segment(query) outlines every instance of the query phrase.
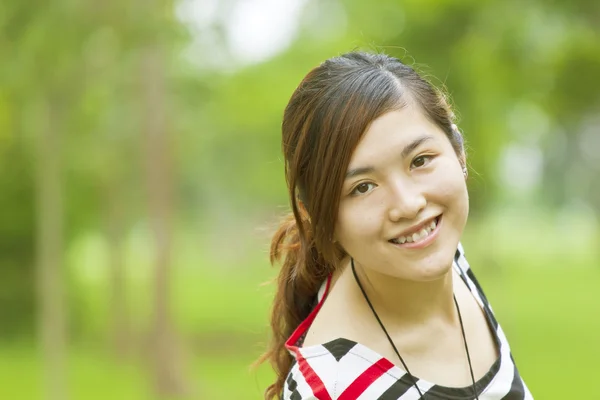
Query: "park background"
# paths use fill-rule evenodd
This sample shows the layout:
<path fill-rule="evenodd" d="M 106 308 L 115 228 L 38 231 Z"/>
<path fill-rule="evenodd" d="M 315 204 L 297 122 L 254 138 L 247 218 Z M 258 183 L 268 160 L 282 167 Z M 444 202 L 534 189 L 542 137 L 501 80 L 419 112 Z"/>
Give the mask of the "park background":
<path fill-rule="evenodd" d="M 355 49 L 384 52 L 399 57 L 449 92 L 468 144 L 471 214 L 462 244 L 511 343 L 520 371 L 537 399 L 600 399 L 600 249 L 600 2 L 584 0 L 375 0 L 180 0 L 30 1 L 4 0 L 0 10 L 0 400 L 260 399 L 273 376 L 268 364 L 251 371 L 250 365 L 266 347 L 268 311 L 274 288 L 266 283 L 278 273 L 268 262 L 269 235 L 288 208 L 280 144 L 282 110 L 302 76 L 325 59 Z"/>

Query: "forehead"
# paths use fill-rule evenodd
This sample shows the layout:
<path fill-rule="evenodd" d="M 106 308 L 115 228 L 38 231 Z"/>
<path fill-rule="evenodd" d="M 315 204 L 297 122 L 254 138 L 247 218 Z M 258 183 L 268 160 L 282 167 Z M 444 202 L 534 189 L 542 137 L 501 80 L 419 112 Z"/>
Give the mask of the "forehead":
<path fill-rule="evenodd" d="M 364 134 L 352 155 L 349 168 L 358 167 L 363 164 L 374 164 L 392 157 L 397 160 L 403 149 L 414 140 L 425 135 L 433 137 L 425 143 L 435 142 L 436 144 L 445 143 L 450 144 L 442 130 L 436 125 L 427 119 L 421 111 L 411 106 L 407 106 L 401 109 L 388 112 L 373 121 Z"/>

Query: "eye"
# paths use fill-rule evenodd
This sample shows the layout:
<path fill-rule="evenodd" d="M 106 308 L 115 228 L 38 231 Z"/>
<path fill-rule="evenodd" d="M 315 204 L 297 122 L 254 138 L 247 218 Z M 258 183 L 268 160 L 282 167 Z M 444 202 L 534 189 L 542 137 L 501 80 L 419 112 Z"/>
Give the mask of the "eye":
<path fill-rule="evenodd" d="M 363 182 L 354 187 L 353 191 L 352 189 L 351 195 L 360 195 L 365 194 L 369 192 L 375 188 L 375 184 L 366 182 Z"/>
<path fill-rule="evenodd" d="M 413 160 L 412 165 L 413 167 L 418 168 L 422 167 L 426 165 L 430 162 L 433 157 L 429 155 L 420 155 L 422 156 L 418 156 Z"/>

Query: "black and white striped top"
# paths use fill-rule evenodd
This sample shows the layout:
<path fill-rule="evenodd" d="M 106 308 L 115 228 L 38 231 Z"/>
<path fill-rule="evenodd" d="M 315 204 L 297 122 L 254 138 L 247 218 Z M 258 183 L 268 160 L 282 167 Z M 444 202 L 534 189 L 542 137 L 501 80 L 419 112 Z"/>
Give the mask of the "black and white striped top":
<path fill-rule="evenodd" d="M 293 356 L 295 361 L 287 377 L 282 396 L 282 400 L 337 400 L 417 400 L 421 398 L 407 373 L 387 359 L 362 344 L 343 338 L 339 338 L 323 344 L 303 347 L 301 342 L 321 307 L 329 290 L 330 278 L 319 292 L 317 305 L 286 342 L 286 347 Z M 508 342 L 486 298 L 465 257 L 463 247 L 459 244 L 454 261 L 453 266 L 465 282 L 484 311 L 490 325 L 494 328 L 496 344 L 500 351 L 500 356 L 485 375 L 476 382 L 475 386 L 480 400 L 528 400 L 533 398 L 521 377 L 513 360 Z M 459 388 L 445 387 L 415 377 L 424 399 L 443 399 L 462 400 L 473 399 L 472 387 Z"/>

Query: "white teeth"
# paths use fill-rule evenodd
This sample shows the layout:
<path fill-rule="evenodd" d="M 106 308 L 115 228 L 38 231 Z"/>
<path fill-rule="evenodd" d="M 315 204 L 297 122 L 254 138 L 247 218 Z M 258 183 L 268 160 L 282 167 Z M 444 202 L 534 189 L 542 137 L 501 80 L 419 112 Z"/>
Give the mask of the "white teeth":
<path fill-rule="evenodd" d="M 426 237 L 436 228 L 437 224 L 435 218 L 430 224 L 420 230 L 420 231 L 407 236 L 402 236 L 398 238 L 393 240 L 393 242 L 400 244 L 416 242 Z"/>

